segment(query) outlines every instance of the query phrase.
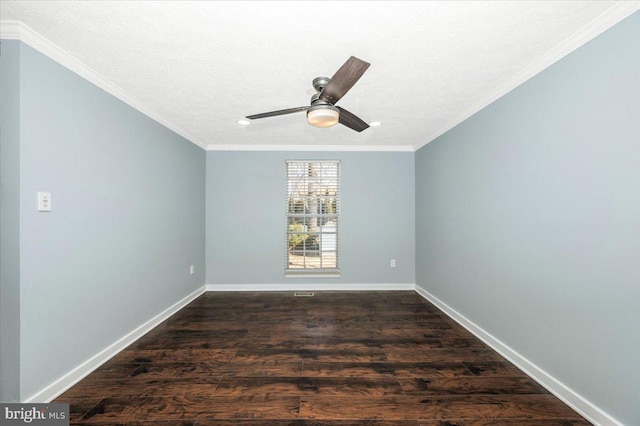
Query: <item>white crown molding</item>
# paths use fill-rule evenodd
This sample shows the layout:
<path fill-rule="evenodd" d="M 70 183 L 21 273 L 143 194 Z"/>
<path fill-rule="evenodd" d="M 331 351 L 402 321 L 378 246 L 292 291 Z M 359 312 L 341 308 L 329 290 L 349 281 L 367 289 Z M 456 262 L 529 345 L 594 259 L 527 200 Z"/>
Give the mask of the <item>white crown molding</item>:
<path fill-rule="evenodd" d="M 206 149 L 208 151 L 306 151 L 329 152 L 347 151 L 358 152 L 415 152 L 414 146 L 406 145 L 378 145 L 380 146 L 372 145 L 367 146 L 361 145 L 243 145 L 221 144 L 209 144 Z"/>
<path fill-rule="evenodd" d="M 416 284 L 415 290 L 418 294 L 430 302 L 501 355 L 577 412 L 596 425 L 624 426 L 623 424 L 561 382 L 479 326 L 423 288 Z"/>
<path fill-rule="evenodd" d="M 240 292 L 249 291 L 348 291 L 380 291 L 393 290 L 398 291 L 415 289 L 415 283 L 368 283 L 362 284 L 320 283 L 307 283 L 303 284 L 285 283 L 279 284 L 206 284 L 206 291 L 216 292 L 225 291 L 223 292 L 236 291 Z"/>
<path fill-rule="evenodd" d="M 416 151 L 425 145 L 431 142 L 514 89 L 578 48 L 582 46 L 597 36 L 640 9 L 640 1 L 619 1 L 591 22 L 563 42 L 552 49 L 522 70 L 513 77 L 481 99 L 450 119 L 443 126 L 426 137 L 426 141 L 414 147 Z"/>
<path fill-rule="evenodd" d="M 146 322 L 87 360 L 38 392 L 22 401 L 26 403 L 46 403 L 51 401 L 57 397 L 130 345 L 174 314 L 201 295 L 205 292 L 205 286 L 199 288 Z"/>
<path fill-rule="evenodd" d="M 207 144 L 175 123 L 155 111 L 139 99 L 129 93 L 119 86 L 88 66 L 20 21 L 0 20 L 0 39 L 12 39 L 21 41 L 85 79 L 117 98 L 201 148 L 206 150 Z"/>
<path fill-rule="evenodd" d="M 20 39 L 21 35 L 21 29 L 24 25 L 20 21 L 8 20 L 0 20 L 0 39 Z"/>

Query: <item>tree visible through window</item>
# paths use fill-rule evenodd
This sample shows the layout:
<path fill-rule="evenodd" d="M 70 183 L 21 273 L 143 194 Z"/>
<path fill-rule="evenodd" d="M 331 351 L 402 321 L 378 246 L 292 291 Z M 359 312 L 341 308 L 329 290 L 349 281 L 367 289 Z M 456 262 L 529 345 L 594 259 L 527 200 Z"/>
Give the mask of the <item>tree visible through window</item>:
<path fill-rule="evenodd" d="M 339 211 L 339 189 L 340 165 L 339 161 L 287 161 L 287 273 L 338 273 L 338 233 Z"/>

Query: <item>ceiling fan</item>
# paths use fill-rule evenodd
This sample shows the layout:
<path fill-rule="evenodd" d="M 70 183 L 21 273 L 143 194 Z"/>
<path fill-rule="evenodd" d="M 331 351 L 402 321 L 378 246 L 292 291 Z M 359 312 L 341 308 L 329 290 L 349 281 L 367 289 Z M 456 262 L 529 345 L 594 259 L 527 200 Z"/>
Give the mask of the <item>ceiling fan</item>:
<path fill-rule="evenodd" d="M 359 132 L 364 130 L 370 126 L 354 114 L 343 108 L 334 106 L 361 77 L 370 65 L 370 64 L 355 57 L 351 56 L 330 79 L 326 77 L 316 77 L 312 83 L 316 92 L 311 98 L 310 105 L 251 115 L 245 117 L 250 120 L 270 117 L 306 111 L 308 124 L 318 127 L 329 127 L 339 123 Z"/>

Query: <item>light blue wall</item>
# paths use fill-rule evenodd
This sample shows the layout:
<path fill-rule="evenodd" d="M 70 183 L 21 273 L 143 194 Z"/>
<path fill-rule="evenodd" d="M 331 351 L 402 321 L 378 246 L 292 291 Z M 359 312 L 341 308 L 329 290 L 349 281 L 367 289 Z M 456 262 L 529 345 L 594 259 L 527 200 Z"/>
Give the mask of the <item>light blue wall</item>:
<path fill-rule="evenodd" d="M 205 262 L 205 152 L 189 142 L 26 45 L 21 45 L 20 139 L 21 157 L 20 221 L 21 399 L 27 398 L 203 285 Z M 36 195 L 38 191 L 51 191 L 53 212 L 37 212 Z M 189 264 L 195 264 L 196 275 L 189 275 Z"/>
<path fill-rule="evenodd" d="M 389 283 L 414 283 L 414 153 L 304 152 L 225 152 L 209 151 L 207 155 L 207 284 L 347 283 L 354 284 Z M 320 279 L 284 278 L 286 246 L 286 208 L 285 163 L 286 159 L 332 159 L 341 161 L 341 208 L 339 241 L 341 277 Z M 397 268 L 390 268 L 391 258 L 397 259 Z"/>
<path fill-rule="evenodd" d="M 19 143 L 20 133 L 20 119 L 19 115 L 20 103 L 20 46 L 18 41 L 0 41 L 0 401 L 13 402 L 20 401 L 20 378 L 19 374 L 20 358 L 20 280 L 19 229 L 20 147 Z"/>
<path fill-rule="evenodd" d="M 635 363 L 640 357 L 640 308 L 640 91 L 640 13 L 636 13 L 428 145 L 416 152 L 416 283 L 431 293 L 624 424 L 640 424 L 640 371 Z"/>

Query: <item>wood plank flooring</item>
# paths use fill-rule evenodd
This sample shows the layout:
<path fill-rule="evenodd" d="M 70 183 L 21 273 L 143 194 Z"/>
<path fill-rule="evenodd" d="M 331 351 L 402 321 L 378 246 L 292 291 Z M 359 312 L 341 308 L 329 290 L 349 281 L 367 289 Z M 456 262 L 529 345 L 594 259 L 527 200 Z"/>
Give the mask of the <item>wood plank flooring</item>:
<path fill-rule="evenodd" d="M 485 426 L 494 425 L 551 426 L 588 425 L 580 416 L 414 292 L 316 292 L 315 297 L 293 297 L 293 293 L 206 293 L 64 393 L 55 401 L 71 403 L 71 424 L 226 425 L 404 426 L 435 425 Z"/>

